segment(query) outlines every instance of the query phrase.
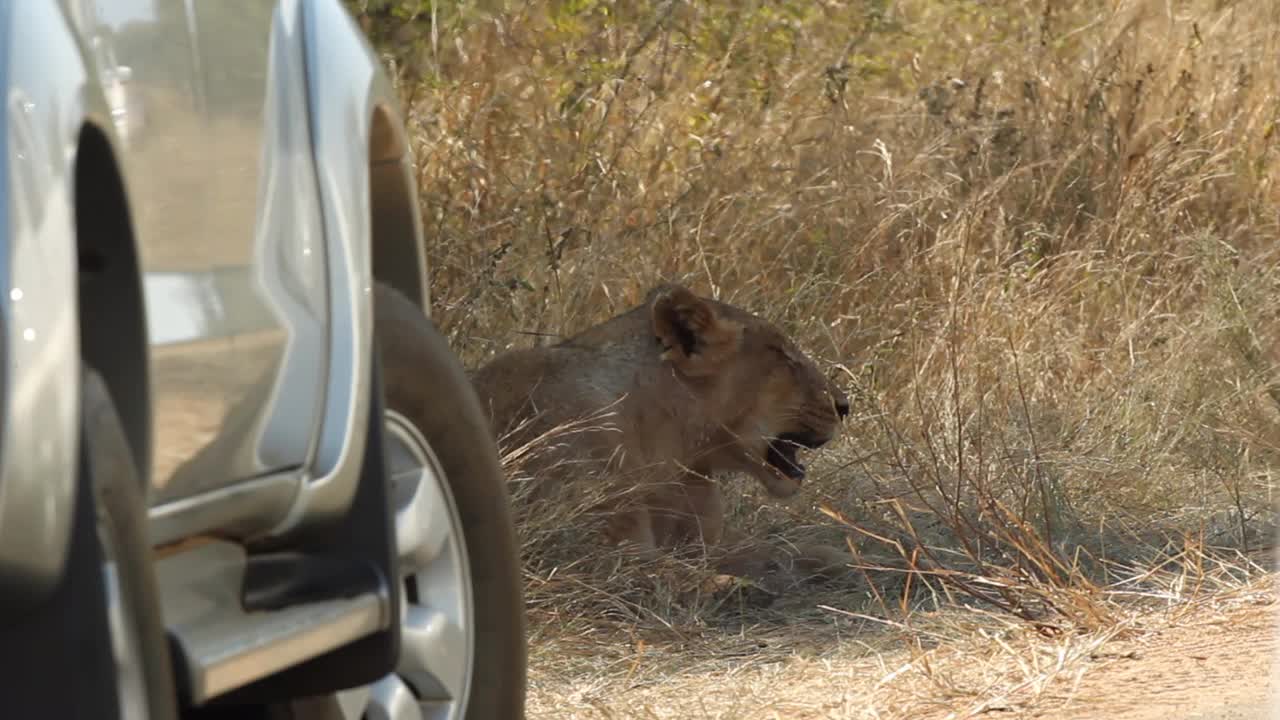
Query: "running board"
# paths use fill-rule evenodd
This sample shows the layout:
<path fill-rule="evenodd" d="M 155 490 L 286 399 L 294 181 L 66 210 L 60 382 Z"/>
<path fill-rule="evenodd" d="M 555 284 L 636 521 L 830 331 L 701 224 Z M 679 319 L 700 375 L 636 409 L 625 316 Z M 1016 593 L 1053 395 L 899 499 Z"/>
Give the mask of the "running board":
<path fill-rule="evenodd" d="M 330 571 L 334 564 L 305 556 L 276 557 L 263 564 L 247 557 L 242 546 L 215 540 L 158 560 L 156 571 L 164 618 L 171 640 L 176 678 L 190 704 L 197 705 L 384 629 L 390 623 L 388 590 L 379 583 L 359 582 L 356 590 L 340 576 L 355 577 L 350 573 L 326 574 L 335 586 L 328 596 L 319 594 L 312 583 L 299 583 L 289 577 L 315 575 L 306 567 L 314 563 Z M 290 595 L 298 600 L 291 605 L 281 600 Z"/>

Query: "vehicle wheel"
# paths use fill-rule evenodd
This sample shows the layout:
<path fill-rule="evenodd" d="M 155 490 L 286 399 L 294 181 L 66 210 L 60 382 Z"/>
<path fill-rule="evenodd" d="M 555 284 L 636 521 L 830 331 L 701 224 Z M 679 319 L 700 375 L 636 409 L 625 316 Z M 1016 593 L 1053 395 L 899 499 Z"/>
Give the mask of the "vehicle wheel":
<path fill-rule="evenodd" d="M 396 539 L 402 575 L 402 636 L 398 670 L 370 687 L 338 696 L 343 716 L 350 718 L 523 718 L 526 649 L 519 563 L 506 487 L 489 425 L 465 372 L 444 339 L 419 309 L 399 292 L 378 285 L 375 292 L 376 332 L 382 364 L 386 402 L 387 458 L 396 510 Z"/>
<path fill-rule="evenodd" d="M 84 466 L 91 484 L 97 536 L 101 552 L 101 568 L 112 654 L 115 662 L 120 719 L 161 720 L 176 718 L 176 694 L 158 594 L 150 561 L 151 551 L 146 532 L 148 523 L 141 482 L 119 418 L 104 382 L 97 373 L 88 369 L 83 375 L 82 413 Z"/>
<path fill-rule="evenodd" d="M 0 631 L 0 646 L 6 648 L 0 690 L 4 717 L 111 718 L 161 720 L 176 718 L 176 695 L 146 535 L 147 521 L 140 480 L 117 414 L 104 383 L 96 373 L 87 369 L 82 375 L 80 454 L 72 534 L 62 578 L 39 608 L 3 620 L 8 625 Z"/>

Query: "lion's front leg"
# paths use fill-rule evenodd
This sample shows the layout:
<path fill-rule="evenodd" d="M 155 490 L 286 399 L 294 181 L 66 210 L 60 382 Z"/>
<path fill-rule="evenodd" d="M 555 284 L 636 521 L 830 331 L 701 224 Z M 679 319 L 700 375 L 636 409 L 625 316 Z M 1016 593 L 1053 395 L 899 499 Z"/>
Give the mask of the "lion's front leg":
<path fill-rule="evenodd" d="M 708 547 L 716 546 L 722 541 L 724 530 L 724 501 L 719 484 L 705 477 L 691 473 L 687 473 L 655 497 L 653 520 L 655 539 L 659 546 L 669 548 L 688 543 L 695 543 Z"/>
<path fill-rule="evenodd" d="M 654 533 L 652 516 L 648 508 L 640 505 L 617 509 L 609 518 L 606 527 L 606 533 L 612 542 L 626 546 L 630 550 L 644 556 L 649 556 L 656 553 L 658 546 Z"/>

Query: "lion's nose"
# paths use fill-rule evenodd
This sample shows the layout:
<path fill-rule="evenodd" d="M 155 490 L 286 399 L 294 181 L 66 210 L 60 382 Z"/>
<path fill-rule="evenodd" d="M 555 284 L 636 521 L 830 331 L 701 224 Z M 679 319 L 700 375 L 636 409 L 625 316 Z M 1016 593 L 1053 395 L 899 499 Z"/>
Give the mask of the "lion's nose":
<path fill-rule="evenodd" d="M 834 406 L 840 418 L 843 419 L 849 415 L 850 411 L 850 404 L 847 398 L 842 394 L 837 394 L 834 399 Z"/>

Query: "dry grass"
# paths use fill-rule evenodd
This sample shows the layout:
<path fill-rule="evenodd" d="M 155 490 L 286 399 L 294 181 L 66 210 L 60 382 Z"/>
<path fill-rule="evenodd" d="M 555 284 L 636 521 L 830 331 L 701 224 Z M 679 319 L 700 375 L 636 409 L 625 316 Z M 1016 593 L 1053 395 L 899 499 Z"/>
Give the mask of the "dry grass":
<path fill-rule="evenodd" d="M 1141 683 L 1104 694 L 1109 704 L 1100 708 L 1088 685 L 1112 663 L 1143 659 L 1176 642 L 1178 633 L 1209 642 L 1225 635 L 1243 667 L 1254 666 L 1238 688 L 1228 678 L 1214 677 L 1215 699 L 1252 689 L 1265 698 L 1257 678 L 1265 676 L 1266 647 L 1276 645 L 1264 630 L 1274 625 L 1275 585 L 1269 578 L 1242 584 L 1233 579 L 1213 594 L 1151 596 L 1119 606 L 1114 622 L 1105 629 L 1047 637 L 1005 615 L 958 608 L 916 613 L 895 621 L 830 612 L 824 617 L 806 616 L 803 608 L 785 624 L 758 622 L 739 634 L 712 628 L 664 633 L 652 628 L 607 643 L 556 634 L 558 625 L 543 624 L 532 655 L 531 716 L 553 718 L 860 718 L 888 720 L 1047 716 L 1085 704 L 1081 718 L 1128 718 L 1135 708 L 1156 707 L 1197 664 L 1192 657 L 1152 658 L 1173 663 L 1146 668 L 1149 686 L 1161 688 L 1161 696 L 1143 698 Z M 1190 717 L 1173 712 L 1162 717 Z"/>
<path fill-rule="evenodd" d="M 623 573 L 620 559 L 581 553 L 580 507 L 550 513 L 531 505 L 524 519 L 537 678 L 572 677 L 583 707 L 617 689 L 735 667 L 804 655 L 806 646 L 874 644 L 885 633 L 924 646 L 937 632 L 919 618 L 952 606 L 986 619 L 953 626 L 952 638 L 973 637 L 969 652 L 999 651 L 984 623 L 1011 623 L 1080 650 L 1124 625 L 1134 598 L 1192 598 L 1253 582 L 1257 568 L 1243 559 L 1269 544 L 1277 522 L 1272 495 L 1280 474 L 1280 229 L 1276 123 L 1280 116 L 1280 3 L 1212 0 L 1016 2 L 598 2 L 439 4 L 414 18 L 366 17 L 400 80 L 419 161 L 435 316 L 472 366 L 505 349 L 561 335 L 620 312 L 659 279 L 678 280 L 775 319 L 846 384 L 857 406 L 842 439 L 813 459 L 803 500 L 779 506 L 745 484 L 733 496 L 732 523 L 780 543 L 808 535 L 849 542 L 854 569 L 845 583 L 761 602 L 757 594 L 701 594 L 697 559 Z M 726 709 L 705 716 L 757 716 L 756 711 Z"/>

